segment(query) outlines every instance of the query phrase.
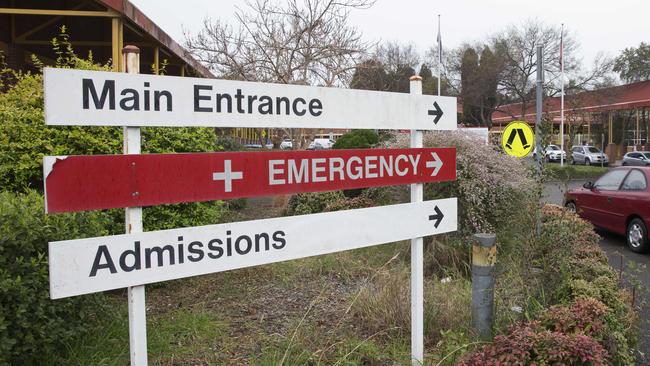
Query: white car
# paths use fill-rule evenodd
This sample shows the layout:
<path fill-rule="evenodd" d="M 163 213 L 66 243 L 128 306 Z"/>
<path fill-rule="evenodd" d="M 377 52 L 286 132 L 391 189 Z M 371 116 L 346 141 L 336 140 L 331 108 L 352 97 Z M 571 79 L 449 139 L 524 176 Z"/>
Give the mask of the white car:
<path fill-rule="evenodd" d="M 561 150 L 557 145 L 548 145 L 545 150 L 546 161 L 551 162 L 555 161 L 559 162 L 562 157 L 566 162 L 566 152 Z"/>
<path fill-rule="evenodd" d="M 325 138 L 316 138 L 315 140 L 310 143 L 307 149 L 308 150 L 315 150 L 330 149 L 334 145 L 335 141 Z"/>
<path fill-rule="evenodd" d="M 293 149 L 293 143 L 291 139 L 285 139 L 281 142 L 280 147 L 280 149 L 284 150 L 287 149 Z"/>

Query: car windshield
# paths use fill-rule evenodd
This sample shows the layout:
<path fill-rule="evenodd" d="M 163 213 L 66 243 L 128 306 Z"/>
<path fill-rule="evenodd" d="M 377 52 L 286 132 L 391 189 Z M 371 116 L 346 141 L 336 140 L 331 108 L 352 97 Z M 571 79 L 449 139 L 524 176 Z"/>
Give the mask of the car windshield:
<path fill-rule="evenodd" d="M 588 152 L 593 153 L 600 153 L 600 150 L 594 147 L 589 147 L 587 148 Z"/>
<path fill-rule="evenodd" d="M 551 145 L 546 149 L 551 150 L 560 150 L 559 147 L 558 147 L 554 145 Z"/>
<path fill-rule="evenodd" d="M 607 173 L 601 177 L 595 182 L 594 187 L 599 190 L 617 190 L 628 172 L 628 170 L 612 170 Z"/>
<path fill-rule="evenodd" d="M 650 152 L 646 153 L 643 153 L 644 156 L 648 159 L 650 159 Z"/>

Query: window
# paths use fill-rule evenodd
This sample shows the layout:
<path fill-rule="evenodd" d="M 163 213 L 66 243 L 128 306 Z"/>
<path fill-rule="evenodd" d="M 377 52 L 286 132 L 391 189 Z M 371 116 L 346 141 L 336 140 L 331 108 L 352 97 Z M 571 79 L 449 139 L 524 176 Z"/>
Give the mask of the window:
<path fill-rule="evenodd" d="M 627 170 L 614 170 L 607 173 L 597 180 L 595 184 L 594 183 L 594 188 L 600 190 L 616 190 L 620 187 L 621 183 L 625 177 L 628 172 Z"/>
<path fill-rule="evenodd" d="M 640 158 L 640 155 L 642 154 L 636 153 L 630 153 L 629 152 L 628 157 L 632 158 L 636 158 L 636 159 Z"/>
<path fill-rule="evenodd" d="M 588 147 L 587 149 L 589 153 L 600 153 L 600 150 L 594 147 Z"/>
<path fill-rule="evenodd" d="M 650 153 L 645 153 L 642 155 L 644 155 L 646 159 L 650 159 Z"/>
<path fill-rule="evenodd" d="M 631 170 L 629 174 L 623 183 L 622 190 L 644 190 L 647 188 L 647 184 L 646 179 L 644 173 L 636 169 Z"/>
<path fill-rule="evenodd" d="M 582 152 L 582 148 L 578 147 L 574 147 L 572 150 L 573 152 L 580 153 Z"/>
<path fill-rule="evenodd" d="M 556 151 L 561 149 L 555 145 L 549 145 L 548 148 L 548 150 L 551 150 Z"/>

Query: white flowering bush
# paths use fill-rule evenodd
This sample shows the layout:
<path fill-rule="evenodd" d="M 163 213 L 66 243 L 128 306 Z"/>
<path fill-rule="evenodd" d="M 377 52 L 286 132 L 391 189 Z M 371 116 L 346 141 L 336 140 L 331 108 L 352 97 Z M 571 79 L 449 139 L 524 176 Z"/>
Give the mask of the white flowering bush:
<path fill-rule="evenodd" d="M 485 145 L 482 141 L 461 132 L 430 132 L 424 134 L 424 147 L 457 147 L 457 181 L 425 184 L 425 199 L 435 199 L 457 196 L 459 208 L 459 233 L 470 234 L 481 232 L 491 232 L 496 233 L 520 227 L 524 220 L 533 214 L 536 206 L 536 188 L 531 169 L 525 161 L 500 153 L 491 145 Z M 389 143 L 394 147 L 409 147 L 410 134 L 399 134 Z"/>

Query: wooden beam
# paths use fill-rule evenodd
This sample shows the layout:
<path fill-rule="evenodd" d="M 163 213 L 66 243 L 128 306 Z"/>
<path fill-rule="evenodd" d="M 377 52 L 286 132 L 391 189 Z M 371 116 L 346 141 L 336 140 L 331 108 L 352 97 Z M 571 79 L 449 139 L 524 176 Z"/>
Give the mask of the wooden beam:
<path fill-rule="evenodd" d="M 121 67 L 120 58 L 121 48 L 119 48 L 119 36 L 120 18 L 113 18 L 111 24 L 111 61 L 114 72 L 119 72 Z"/>
<path fill-rule="evenodd" d="M 15 39 L 23 41 L 28 39 L 26 38 L 37 32 L 45 28 L 50 25 L 55 23 L 59 21 L 64 17 L 62 16 L 58 16 L 52 18 L 37 26 L 24 33 L 21 34 L 15 37 Z M 77 10 L 87 5 L 83 3 L 76 6 L 72 9 L 70 10 Z M 13 13 L 11 16 L 14 17 Z"/>
<path fill-rule="evenodd" d="M 74 10 L 43 9 L 34 9 L 12 8 L 0 8 L 0 14 L 30 15 L 55 16 L 66 16 L 89 17 L 109 17 L 114 18 L 121 16 L 116 12 L 108 10 L 109 11 L 96 11 Z"/>
<path fill-rule="evenodd" d="M 91 47 L 95 46 L 98 47 L 112 47 L 112 41 L 75 41 L 73 40 L 69 42 L 74 46 Z M 52 40 L 16 40 L 14 44 L 23 45 L 46 46 L 52 46 Z M 154 45 L 148 42 L 130 42 L 128 43 L 140 47 L 154 47 Z"/>
<path fill-rule="evenodd" d="M 112 42 L 108 41 L 70 41 L 70 44 L 74 46 L 89 46 L 108 47 L 112 45 Z M 23 45 L 46 46 L 52 45 L 52 41 L 38 40 L 16 40 L 14 44 Z"/>
<path fill-rule="evenodd" d="M 159 75 L 160 71 L 160 65 L 159 54 L 160 48 L 156 46 L 154 49 L 154 73 L 155 75 Z"/>
<path fill-rule="evenodd" d="M 122 51 L 124 47 L 124 23 L 122 19 L 123 18 L 119 18 L 118 31 L 118 44 L 119 50 L 118 54 L 120 69 L 119 71 L 125 71 L 122 69 L 123 59 L 124 56 Z M 139 74 L 139 69 L 138 72 Z"/>
<path fill-rule="evenodd" d="M 613 143 L 613 120 L 612 111 L 609 111 L 608 118 L 608 143 L 611 144 Z"/>
<path fill-rule="evenodd" d="M 636 123 L 635 146 L 636 148 L 636 145 L 641 145 L 640 128 L 640 116 L 639 109 L 637 109 L 636 112 Z"/>

